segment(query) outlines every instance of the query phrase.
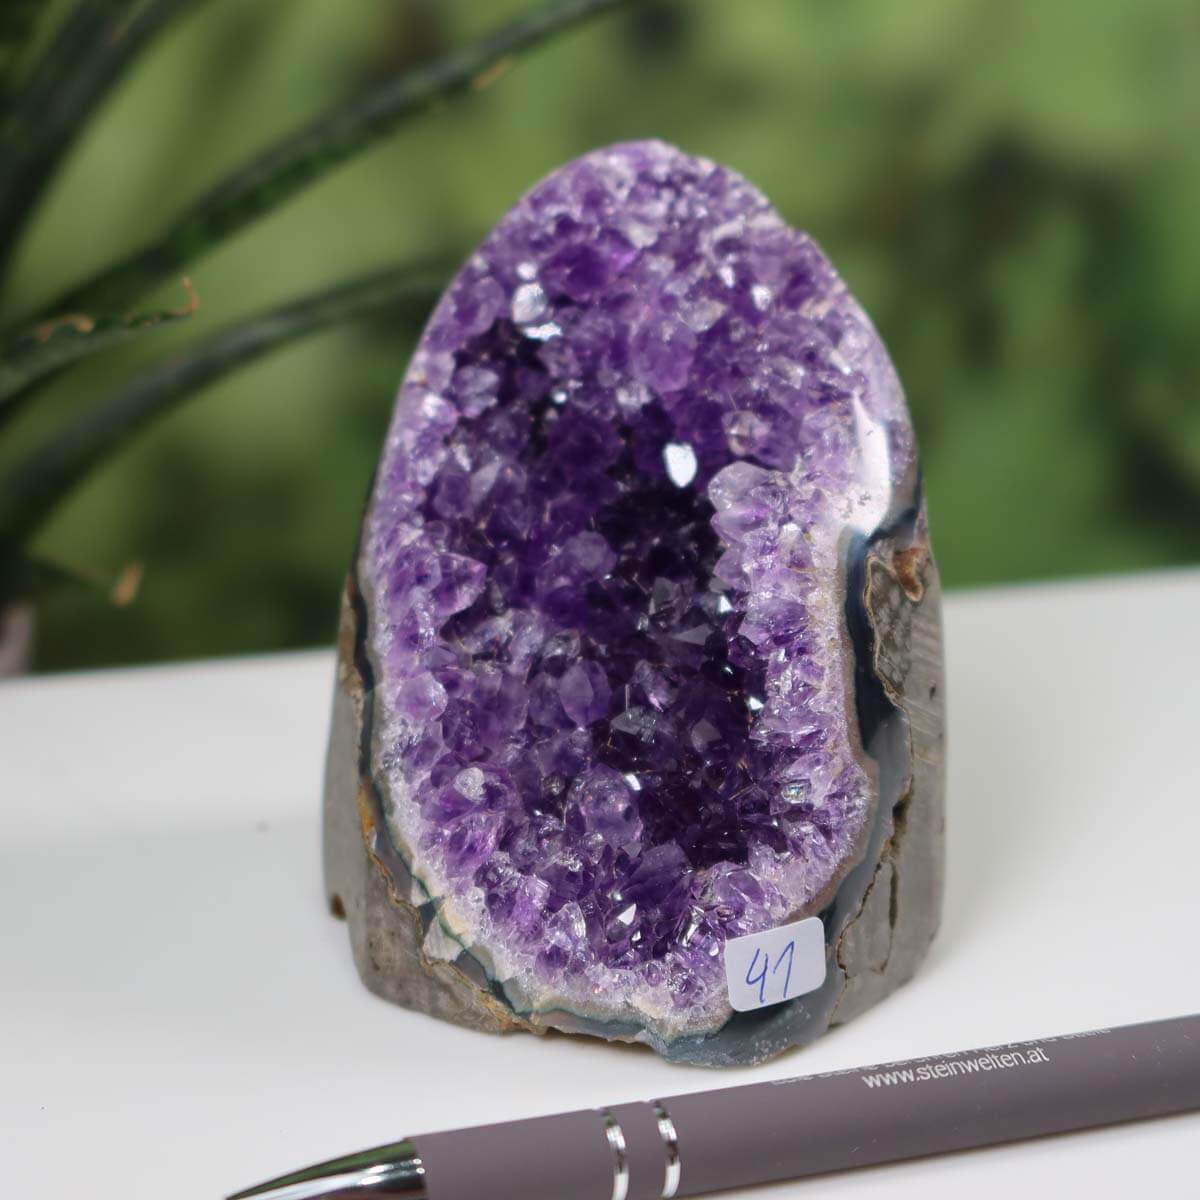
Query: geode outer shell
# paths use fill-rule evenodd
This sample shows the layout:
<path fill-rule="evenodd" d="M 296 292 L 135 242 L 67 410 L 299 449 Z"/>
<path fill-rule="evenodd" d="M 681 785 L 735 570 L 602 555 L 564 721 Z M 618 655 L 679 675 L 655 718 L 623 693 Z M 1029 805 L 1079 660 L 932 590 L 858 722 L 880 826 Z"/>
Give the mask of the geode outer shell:
<path fill-rule="evenodd" d="M 914 441 L 901 389 L 877 333 L 812 239 L 790 228 L 737 174 L 653 141 L 598 150 L 548 176 L 507 214 L 451 284 L 429 322 L 400 391 L 345 591 L 325 799 L 325 873 L 332 911 L 346 915 L 361 977 L 379 995 L 480 1030 L 557 1029 L 649 1044 L 668 1058 L 712 1065 L 758 1062 L 857 1014 L 912 975 L 938 926 L 942 891 L 943 808 L 940 589 L 929 547 Z M 811 915 L 825 924 L 828 976 L 819 991 L 750 1013 L 734 1013 L 725 994 L 724 941 Z"/>

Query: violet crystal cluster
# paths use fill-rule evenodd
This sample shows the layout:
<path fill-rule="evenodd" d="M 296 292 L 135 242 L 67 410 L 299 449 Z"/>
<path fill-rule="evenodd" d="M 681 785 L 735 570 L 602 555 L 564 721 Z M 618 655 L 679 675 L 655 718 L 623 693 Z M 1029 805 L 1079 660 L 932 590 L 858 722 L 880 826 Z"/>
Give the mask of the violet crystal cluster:
<path fill-rule="evenodd" d="M 937 580 L 929 550 L 912 433 L 901 389 L 878 335 L 814 241 L 789 227 L 743 177 L 658 142 L 597 150 L 550 175 L 508 212 L 450 285 L 427 326 L 400 391 L 348 583 L 326 801 L 326 873 L 332 904 L 349 917 L 358 966 L 371 988 L 400 1002 L 484 1029 L 551 1027 L 649 1043 L 668 1057 L 710 1063 L 758 1061 L 858 1012 L 912 973 L 936 927 L 941 893 L 941 702 Z M 827 978 L 820 991 L 750 1014 L 730 1010 L 722 958 L 726 940 L 815 914 L 826 926 Z"/>

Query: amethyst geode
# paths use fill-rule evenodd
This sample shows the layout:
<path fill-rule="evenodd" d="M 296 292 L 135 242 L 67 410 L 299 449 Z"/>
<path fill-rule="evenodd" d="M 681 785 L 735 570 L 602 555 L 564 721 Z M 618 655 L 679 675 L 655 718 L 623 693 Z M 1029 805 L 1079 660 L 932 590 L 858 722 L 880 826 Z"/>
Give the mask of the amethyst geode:
<path fill-rule="evenodd" d="M 393 999 L 479 1028 L 556 1028 L 648 1043 L 670 1058 L 710 1063 L 756 1062 L 863 1009 L 912 973 L 936 927 L 941 899 L 941 698 L 937 576 L 929 552 L 912 432 L 898 380 L 875 330 L 813 240 L 788 225 L 738 174 L 652 141 L 596 151 L 550 175 L 503 218 L 449 287 L 429 322 L 399 394 L 347 588 L 326 802 L 326 875 L 332 905 L 349 916 L 358 965 L 370 987 Z M 827 982 L 818 992 L 756 1012 L 733 1014 L 725 991 L 724 941 L 814 913 L 826 924 Z"/>

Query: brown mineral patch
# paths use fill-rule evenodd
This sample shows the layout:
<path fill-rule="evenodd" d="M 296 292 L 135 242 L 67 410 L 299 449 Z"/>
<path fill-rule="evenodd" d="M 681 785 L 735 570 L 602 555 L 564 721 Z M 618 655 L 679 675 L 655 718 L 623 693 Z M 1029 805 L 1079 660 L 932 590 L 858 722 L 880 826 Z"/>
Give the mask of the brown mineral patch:
<path fill-rule="evenodd" d="M 917 545 L 898 550 L 894 553 L 892 562 L 893 570 L 907 597 L 914 602 L 920 601 L 924 593 L 924 584 L 922 578 L 929 555 L 928 546 Z"/>

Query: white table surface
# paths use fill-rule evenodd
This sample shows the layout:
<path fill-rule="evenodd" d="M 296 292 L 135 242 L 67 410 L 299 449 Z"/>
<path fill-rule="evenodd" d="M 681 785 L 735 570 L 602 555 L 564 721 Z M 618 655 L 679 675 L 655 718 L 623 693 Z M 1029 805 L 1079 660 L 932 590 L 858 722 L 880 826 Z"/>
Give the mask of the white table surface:
<path fill-rule="evenodd" d="M 647 1051 L 574 1038 L 479 1035 L 389 1006 L 363 990 L 352 967 L 345 927 L 325 915 L 319 872 L 319 790 L 333 663 L 329 652 L 32 679 L 0 684 L 0 1194 L 22 1200 L 208 1200 L 302 1163 L 412 1133 L 1170 1016 L 1200 1009 L 1198 685 L 1200 678 L 1200 570 L 953 595 L 946 604 L 951 726 L 948 895 L 943 930 L 921 975 L 878 1008 L 808 1048 L 762 1068 L 717 1073 L 666 1065 Z M 1071 1195 L 1126 1198 L 1153 1183 L 1170 1195 L 1195 1195 L 1200 1114 L 761 1188 L 756 1197 L 993 1197 Z"/>

